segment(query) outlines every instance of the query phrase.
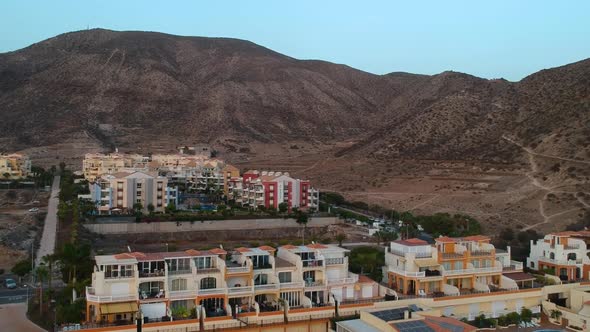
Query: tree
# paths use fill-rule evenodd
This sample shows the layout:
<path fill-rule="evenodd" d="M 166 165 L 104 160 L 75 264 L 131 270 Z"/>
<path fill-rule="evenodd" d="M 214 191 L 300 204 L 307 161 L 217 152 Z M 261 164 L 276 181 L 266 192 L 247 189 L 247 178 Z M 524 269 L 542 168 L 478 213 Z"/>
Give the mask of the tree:
<path fill-rule="evenodd" d="M 154 205 L 151 203 L 149 204 L 148 204 L 147 208 L 150 215 L 152 215 L 154 213 L 155 209 Z"/>
<path fill-rule="evenodd" d="M 20 277 L 23 277 L 31 271 L 31 261 L 30 259 L 26 259 L 16 263 L 11 270 L 14 273 Z"/>
<path fill-rule="evenodd" d="M 521 311 L 520 317 L 522 321 L 523 322 L 528 323 L 532 321 L 532 315 L 533 315 L 531 310 L 523 307 Z"/>
<path fill-rule="evenodd" d="M 165 211 L 167 213 L 172 213 L 176 212 L 176 205 L 172 202 L 171 202 L 166 206 Z"/>
<path fill-rule="evenodd" d="M 307 213 L 298 211 L 297 215 L 296 216 L 296 221 L 297 223 L 306 227 L 306 226 L 309 221 L 309 216 Z"/>
<path fill-rule="evenodd" d="M 39 281 L 40 286 L 39 307 L 40 313 L 42 316 L 43 298 L 43 282 L 47 279 L 49 274 L 47 269 L 45 266 L 41 265 L 42 266 L 38 266 L 35 272 L 37 280 Z"/>
<path fill-rule="evenodd" d="M 278 205 L 279 212 L 283 214 L 287 212 L 288 208 L 288 204 L 285 202 L 283 202 Z"/>
<path fill-rule="evenodd" d="M 143 205 L 141 203 L 137 202 L 134 204 L 133 205 L 133 209 L 135 213 L 139 212 L 140 214 L 143 209 Z"/>
<path fill-rule="evenodd" d="M 342 247 L 342 245 L 343 241 L 347 239 L 347 235 L 344 233 L 338 233 L 335 237 L 336 241 L 338 241 L 340 247 Z"/>

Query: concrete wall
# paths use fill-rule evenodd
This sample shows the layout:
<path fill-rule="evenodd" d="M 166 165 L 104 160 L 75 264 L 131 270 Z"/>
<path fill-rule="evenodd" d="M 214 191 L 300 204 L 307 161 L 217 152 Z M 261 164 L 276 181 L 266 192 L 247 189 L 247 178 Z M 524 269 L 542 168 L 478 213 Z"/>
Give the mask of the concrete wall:
<path fill-rule="evenodd" d="M 87 229 L 95 233 L 104 234 L 130 234 L 153 233 L 172 233 L 179 232 L 235 230 L 271 229 L 292 228 L 302 228 L 294 219 L 287 219 L 278 218 L 274 219 L 251 219 L 229 220 L 222 220 L 186 222 L 170 222 L 134 223 L 99 223 L 83 224 Z M 307 227 L 309 228 L 330 226 L 339 222 L 336 217 L 322 217 L 320 218 L 310 218 Z"/>

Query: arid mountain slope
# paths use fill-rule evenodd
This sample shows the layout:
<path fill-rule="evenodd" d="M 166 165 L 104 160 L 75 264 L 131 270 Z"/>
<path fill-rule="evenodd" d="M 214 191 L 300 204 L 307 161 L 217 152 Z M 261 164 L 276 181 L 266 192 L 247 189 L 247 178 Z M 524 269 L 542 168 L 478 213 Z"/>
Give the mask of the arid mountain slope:
<path fill-rule="evenodd" d="M 476 160 L 500 164 L 524 162 L 521 149 L 501 137 L 509 137 L 544 153 L 586 159 L 590 157 L 590 122 L 589 112 L 590 60 L 536 73 L 517 83 L 500 80 L 487 80 L 461 73 L 447 72 L 432 76 L 397 73 L 378 76 L 329 62 L 297 60 L 243 40 L 176 36 L 149 32 L 123 32 L 95 29 L 64 34 L 41 42 L 21 50 L 0 55 L 0 149 L 17 150 L 60 143 L 76 137 L 86 137 L 109 149 L 115 146 L 130 150 L 138 148 L 149 149 L 155 145 L 169 149 L 179 142 L 209 142 L 224 152 L 249 151 L 252 144 L 276 142 L 306 141 L 318 143 L 347 141 L 353 143 L 335 154 L 382 160 L 405 159 Z"/>

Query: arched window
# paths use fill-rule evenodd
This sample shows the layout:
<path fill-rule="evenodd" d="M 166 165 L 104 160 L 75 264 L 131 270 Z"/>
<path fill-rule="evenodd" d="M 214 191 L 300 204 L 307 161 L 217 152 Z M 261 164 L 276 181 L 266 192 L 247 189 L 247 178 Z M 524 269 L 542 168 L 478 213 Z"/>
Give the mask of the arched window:
<path fill-rule="evenodd" d="M 212 289 L 216 288 L 216 278 L 212 277 L 207 277 L 200 280 L 200 289 Z"/>
<path fill-rule="evenodd" d="M 552 251 L 549 256 L 550 259 L 555 259 L 555 255 Z"/>
<path fill-rule="evenodd" d="M 533 270 L 535 267 L 535 263 L 534 262 L 530 262 L 530 266 Z"/>
<path fill-rule="evenodd" d="M 575 261 L 577 257 L 576 254 L 577 253 L 570 253 L 567 255 L 567 259 L 569 260 L 573 260 Z"/>

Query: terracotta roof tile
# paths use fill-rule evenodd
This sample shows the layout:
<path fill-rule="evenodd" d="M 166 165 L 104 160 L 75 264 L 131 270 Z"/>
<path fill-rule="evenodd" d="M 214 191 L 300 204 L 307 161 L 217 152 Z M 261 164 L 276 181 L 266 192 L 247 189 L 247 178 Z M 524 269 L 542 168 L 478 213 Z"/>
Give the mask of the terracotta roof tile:
<path fill-rule="evenodd" d="M 308 244 L 307 246 L 308 248 L 317 249 L 326 249 L 329 247 L 322 244 L 317 243 L 315 244 Z"/>
<path fill-rule="evenodd" d="M 281 248 L 287 249 L 291 250 L 289 249 L 297 249 L 297 247 L 293 245 L 289 244 L 281 246 Z"/>
<path fill-rule="evenodd" d="M 251 251 L 249 248 L 241 247 L 238 248 L 234 250 L 241 253 L 243 253 Z"/>
<path fill-rule="evenodd" d="M 228 254 L 226 253 L 228 252 L 220 248 L 212 248 L 214 249 L 210 249 L 209 252 L 220 255 Z"/>
<path fill-rule="evenodd" d="M 276 251 L 276 249 L 270 246 L 263 245 L 263 246 L 258 247 L 259 249 L 267 251 L 272 252 Z"/>

